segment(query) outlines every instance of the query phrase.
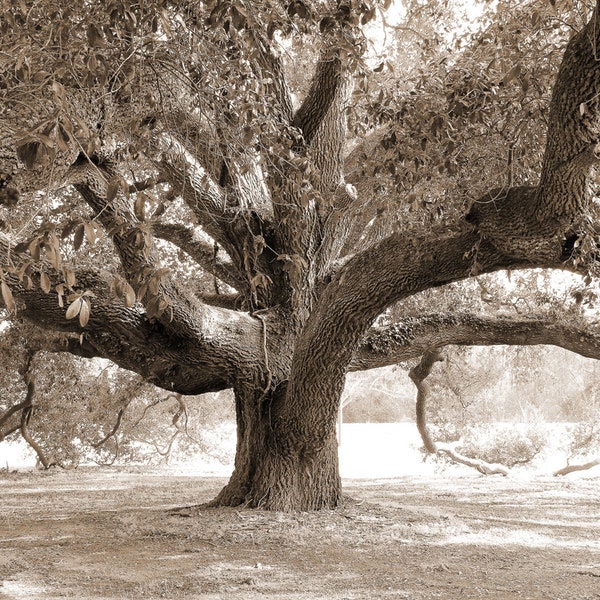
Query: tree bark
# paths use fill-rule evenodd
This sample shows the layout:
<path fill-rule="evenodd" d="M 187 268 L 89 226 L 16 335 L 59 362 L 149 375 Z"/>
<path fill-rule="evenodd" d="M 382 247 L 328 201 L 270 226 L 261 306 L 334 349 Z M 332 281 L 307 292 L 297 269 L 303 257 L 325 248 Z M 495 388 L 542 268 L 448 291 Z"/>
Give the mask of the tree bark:
<path fill-rule="evenodd" d="M 234 470 L 228 483 L 209 506 L 243 506 L 285 511 L 294 510 L 316 510 L 336 507 L 341 499 L 341 483 L 338 466 L 337 443 L 335 432 L 317 449 L 311 451 L 296 442 L 289 431 L 275 431 L 271 410 L 275 399 L 285 392 L 285 383 L 280 387 L 257 393 L 256 386 L 246 386 L 236 391 L 237 443 Z"/>

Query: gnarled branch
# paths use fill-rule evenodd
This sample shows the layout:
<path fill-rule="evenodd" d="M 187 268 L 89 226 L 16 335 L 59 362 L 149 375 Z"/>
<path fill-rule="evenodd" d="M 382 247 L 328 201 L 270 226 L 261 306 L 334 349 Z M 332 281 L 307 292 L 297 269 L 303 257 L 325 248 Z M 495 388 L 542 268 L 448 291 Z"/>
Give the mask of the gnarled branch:
<path fill-rule="evenodd" d="M 214 244 L 202 239 L 193 228 L 181 224 L 165 223 L 152 223 L 152 230 L 154 235 L 173 244 L 185 252 L 205 270 L 233 288 L 239 288 L 243 278 L 229 257 L 215 256 L 215 249 Z"/>
<path fill-rule="evenodd" d="M 432 314 L 409 318 L 385 327 L 371 328 L 363 338 L 354 355 L 351 365 L 351 370 L 359 370 L 390 365 L 423 355 L 431 347 L 440 348 L 447 345 L 485 346 L 490 345 L 552 345 L 566 349 L 589 358 L 600 359 L 600 331 L 592 326 L 568 322 L 558 323 L 553 319 L 532 315 L 525 317 L 488 317 L 462 312 L 464 313 Z"/>
<path fill-rule="evenodd" d="M 66 307 L 60 307 L 55 292 L 45 293 L 39 286 L 39 273 L 31 266 L 32 287 L 27 285 L 15 274 L 5 273 L 5 280 L 12 291 L 20 315 L 46 329 L 70 333 L 74 335 L 56 343 L 51 350 L 58 351 L 63 350 L 85 357 L 98 356 L 110 359 L 118 365 L 139 374 L 146 380 L 159 386 L 186 394 L 194 394 L 221 390 L 230 386 L 229 378 L 240 356 L 251 363 L 258 361 L 254 353 L 261 353 L 261 330 L 255 319 L 245 314 L 216 307 L 204 307 L 211 316 L 202 322 L 199 337 L 187 338 L 176 335 L 158 322 L 149 319 L 139 304 L 129 307 L 122 301 L 111 296 L 109 285 L 99 272 L 88 270 L 75 271 L 80 288 L 94 293 L 89 298 L 91 309 L 88 323 L 83 328 L 77 319 L 66 319 Z M 5 235 L 0 234 L 0 262 L 6 262 L 9 249 L 16 272 L 26 258 L 14 252 L 14 246 Z M 232 335 L 218 337 L 221 322 L 235 324 Z M 62 276 L 49 268 L 45 272 L 50 279 L 52 289 L 62 281 Z"/>
<path fill-rule="evenodd" d="M 420 362 L 409 372 L 409 376 L 417 388 L 416 413 L 417 426 L 427 452 L 431 454 L 447 454 L 454 461 L 476 469 L 483 474 L 487 475 L 500 474 L 507 476 L 509 471 L 504 465 L 496 463 L 489 463 L 480 459 L 475 459 L 459 453 L 452 445 L 436 442 L 431 435 L 426 421 L 426 404 L 428 397 L 428 386 L 425 380 L 429 375 L 435 363 L 444 359 L 436 348 L 426 351 Z"/>

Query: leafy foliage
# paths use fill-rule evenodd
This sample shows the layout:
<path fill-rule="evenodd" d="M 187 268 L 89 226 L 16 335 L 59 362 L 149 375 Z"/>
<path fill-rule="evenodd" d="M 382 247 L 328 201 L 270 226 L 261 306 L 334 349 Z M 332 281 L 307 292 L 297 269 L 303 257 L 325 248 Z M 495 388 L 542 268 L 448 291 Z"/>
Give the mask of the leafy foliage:
<path fill-rule="evenodd" d="M 80 359 L 63 353 L 43 352 L 44 348 L 52 347 L 51 339 L 35 339 L 35 331 L 24 325 L 9 327 L 0 338 L 5 351 L 9 346 L 11 360 L 4 362 L 0 371 L 2 389 L 14 390 L 0 402 L 0 439 L 11 439 L 22 433 L 20 428 L 24 410 L 31 408 L 27 416 L 27 429 L 48 465 L 59 465 L 66 468 L 77 466 L 81 461 L 102 463 L 151 462 L 167 462 L 174 454 L 180 458 L 199 453 L 215 453 L 214 443 L 205 436 L 204 430 L 232 418 L 231 400 L 226 397 L 184 398 L 178 394 L 167 394 L 127 372 L 116 368 L 105 361 Z M 27 407 L 21 405 L 27 392 L 26 380 L 34 383 L 34 392 Z M 32 362 L 27 364 L 28 353 L 37 342 L 37 349 Z M 11 415 L 14 406 L 20 409 Z M 61 349 L 58 341 L 55 349 Z"/>
<path fill-rule="evenodd" d="M 474 428 L 469 430 L 461 445 L 461 450 L 469 456 L 492 463 L 499 463 L 511 467 L 521 464 L 528 464 L 548 445 L 548 433 L 538 424 L 536 425 L 529 425 L 523 428 L 514 426 L 501 428 L 484 427 Z"/>
<path fill-rule="evenodd" d="M 116 423 L 133 445 L 156 406 L 164 407 L 172 423 L 152 443 L 167 455 L 176 438 L 199 439 L 188 430 L 189 410 L 183 396 L 234 389 L 240 436 L 235 476 L 265 479 L 231 483 L 232 503 L 245 501 L 251 487 L 255 505 L 308 508 L 328 496 L 312 487 L 338 479 L 333 458 L 329 475 L 307 456 L 333 450 L 331 425 L 355 343 L 381 311 L 398 299 L 485 271 L 533 265 L 588 269 L 596 259 L 592 179 L 600 106 L 595 93 L 600 76 L 589 37 L 593 23 L 568 48 L 564 69 L 550 98 L 569 28 L 580 30 L 589 19 L 568 2 L 560 7 L 541 1 L 482 3 L 479 25 L 459 28 L 460 9 L 433 0 L 406 2 L 402 21 L 392 27 L 383 13 L 390 1 L 362 0 L 93 1 L 77 4 L 63 0 L 3 2 L 0 18 L 0 211 L 0 292 L 10 319 L 23 317 L 57 333 L 48 346 L 27 347 L 24 377 L 28 405 L 21 423 L 48 449 L 53 443 L 36 417 L 44 412 L 56 423 L 71 393 L 53 375 L 51 365 L 70 371 L 79 391 L 104 390 L 96 408 L 79 402 L 73 424 L 53 436 L 66 448 L 70 438 L 117 450 Z M 94 383 L 56 356 L 33 368 L 33 354 L 58 347 L 78 356 L 106 358 L 166 391 L 157 404 L 147 385 L 107 371 Z M 479 279 L 474 284 L 442 290 L 445 305 L 502 305 L 495 281 Z M 275 480 L 296 459 L 300 493 L 279 505 L 270 492 L 285 487 Z M 573 293 L 568 309 L 577 315 L 593 305 L 595 292 L 587 286 Z M 367 32 L 381 22 L 394 52 L 380 57 Z M 60 398 L 33 403 L 33 373 L 39 371 L 39 390 L 61 390 Z M 474 383 L 473 397 L 505 373 L 500 365 Z M 397 307 L 398 314 L 419 314 L 423 300 L 414 298 Z M 453 392 L 459 400 L 469 395 L 463 379 Z M 505 301 L 503 311 L 521 310 L 522 300 Z M 492 197 L 467 213 L 467 207 L 491 190 Z M 76 444 L 62 458 L 76 463 Z M 571 74 L 578 85 L 566 95 Z M 539 293 L 536 302 L 552 309 Z"/>

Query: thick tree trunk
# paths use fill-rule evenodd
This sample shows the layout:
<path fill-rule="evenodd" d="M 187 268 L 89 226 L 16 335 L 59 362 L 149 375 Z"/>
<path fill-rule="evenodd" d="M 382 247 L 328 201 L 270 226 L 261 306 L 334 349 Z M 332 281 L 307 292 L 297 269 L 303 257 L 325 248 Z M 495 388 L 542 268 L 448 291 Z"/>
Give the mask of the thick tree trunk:
<path fill-rule="evenodd" d="M 334 508 L 338 505 L 341 497 L 341 481 L 339 475 L 335 422 L 331 423 L 329 435 L 324 438 L 299 437 L 292 431 L 277 426 L 271 410 L 285 396 L 285 384 L 276 389 L 270 388 L 267 393 L 251 386 L 236 390 L 237 444 L 234 471 L 227 485 L 211 503 L 212 506 L 233 506 L 244 505 L 249 507 L 283 511 Z"/>
<path fill-rule="evenodd" d="M 249 505 L 274 510 L 288 511 L 295 510 L 306 511 L 310 510 L 331 509 L 337 507 L 341 498 L 341 483 L 339 472 L 335 428 L 332 428 L 332 434 L 322 442 L 289 438 L 284 445 L 277 442 L 277 437 L 273 436 L 265 454 L 253 479 L 249 500 Z M 279 432 L 281 436 L 286 432 Z"/>

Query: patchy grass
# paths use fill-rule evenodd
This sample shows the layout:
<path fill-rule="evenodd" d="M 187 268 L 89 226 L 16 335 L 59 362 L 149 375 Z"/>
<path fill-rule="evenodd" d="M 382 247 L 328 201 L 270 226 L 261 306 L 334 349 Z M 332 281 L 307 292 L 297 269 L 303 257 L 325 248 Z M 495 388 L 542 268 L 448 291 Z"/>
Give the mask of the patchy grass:
<path fill-rule="evenodd" d="M 600 598 L 600 530 L 598 494 L 600 483 L 591 479 L 568 480 L 552 478 L 486 478 L 473 474 L 386 479 L 346 481 L 347 498 L 338 511 L 284 514 L 240 509 L 179 511 L 171 509 L 207 501 L 216 494 L 226 480 L 178 475 L 168 471 L 133 469 L 98 469 L 0 476 L 0 598 L 105 600 L 151 598 L 188 599 L 361 599 L 389 598 L 400 599 L 538 598 L 578 600 Z"/>

